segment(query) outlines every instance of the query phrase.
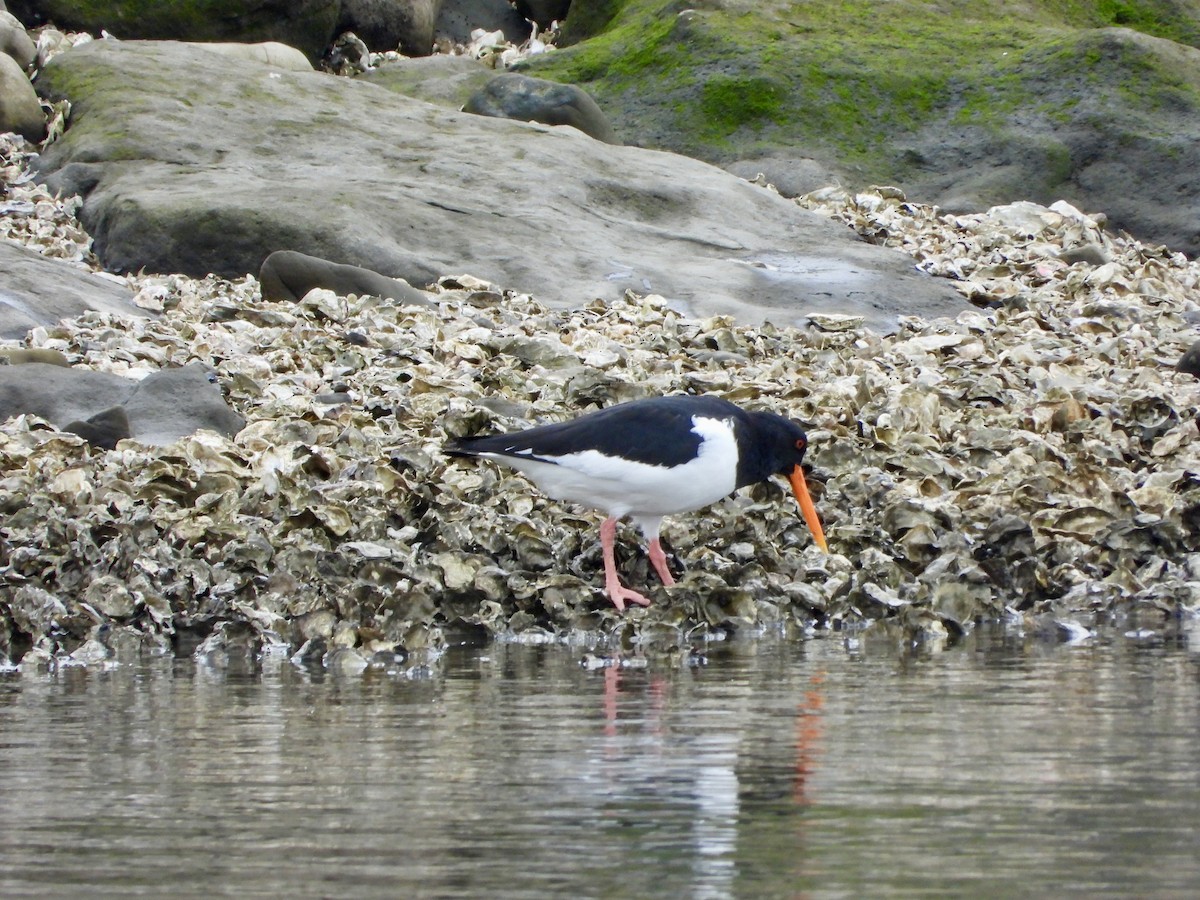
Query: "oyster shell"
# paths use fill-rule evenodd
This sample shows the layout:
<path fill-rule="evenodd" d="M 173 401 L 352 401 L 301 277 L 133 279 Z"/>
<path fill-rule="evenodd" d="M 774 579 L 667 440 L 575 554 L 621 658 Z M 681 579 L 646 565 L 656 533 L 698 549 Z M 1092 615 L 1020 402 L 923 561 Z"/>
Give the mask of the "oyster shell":
<path fill-rule="evenodd" d="M 828 318 L 803 329 L 739 326 L 727 317 L 690 321 L 653 294 L 552 312 L 533 298 L 461 273 L 431 286 L 437 309 L 399 307 L 370 297 L 310 295 L 297 304 L 264 303 L 255 281 L 129 275 L 136 296 L 162 314 L 153 322 L 95 313 L 30 333 L 20 348 L 61 352 L 73 364 L 126 375 L 199 360 L 213 368 L 246 426 L 233 440 L 202 433 L 161 448 L 125 441 L 105 452 L 28 416 L 0 424 L 0 652 L 33 667 L 60 659 L 99 664 L 107 636 L 139 633 L 156 646 L 183 633 L 198 636 L 206 660 L 280 651 L 353 675 L 380 655 L 417 676 L 436 660 L 450 625 L 526 640 L 597 638 L 682 646 L 732 632 L 884 623 L 880 632 L 947 640 L 983 619 L 1024 620 L 1028 626 L 1138 615 L 1138 626 L 1200 612 L 1200 382 L 1173 364 L 1197 338 L 1200 266 L 1182 256 L 1105 230 L 1100 220 L 1067 207 L 1016 204 L 962 217 L 909 202 L 895 189 L 850 194 L 831 188 L 798 201 L 913 256 L 920 268 L 953 281 L 975 306 L 952 320 L 907 320 L 896 335 L 879 336 L 846 319 Z M 813 489 L 833 553 L 820 555 L 781 486 L 761 485 L 663 527 L 679 586 L 658 588 L 632 530 L 621 536 L 619 565 L 630 583 L 649 588 L 655 605 L 618 614 L 601 596 L 598 514 L 554 503 L 513 473 L 443 457 L 438 449 L 449 437 L 543 421 L 650 393 L 710 392 L 800 418 L 809 427 Z M 54 199 L 23 176 L 27 149 L 1 137 L 2 173 L 13 210 L 0 217 L 0 235 L 81 265 L 95 265 L 73 198 Z M 1079 245 L 1100 248 L 1100 255 L 1063 255 Z"/>

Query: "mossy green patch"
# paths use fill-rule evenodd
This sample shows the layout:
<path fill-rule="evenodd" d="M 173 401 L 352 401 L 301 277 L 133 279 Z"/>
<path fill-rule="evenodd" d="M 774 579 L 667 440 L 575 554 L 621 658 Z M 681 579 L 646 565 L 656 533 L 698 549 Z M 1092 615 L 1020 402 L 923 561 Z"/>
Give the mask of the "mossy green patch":
<path fill-rule="evenodd" d="M 702 85 L 700 107 L 707 132 L 714 137 L 726 136 L 744 125 L 760 125 L 779 120 L 784 108 L 784 88 L 769 78 L 715 76 L 710 78 Z"/>
<path fill-rule="evenodd" d="M 1097 11 L 1107 25 L 1127 27 L 1148 34 L 1195 46 L 1200 44 L 1200 24 L 1190 18 L 1178 3 L 1167 0 L 1155 2 L 1129 2 L 1125 0 L 1100 0 L 1096 3 Z"/>
<path fill-rule="evenodd" d="M 941 0 L 833 0 L 823 3 L 737 0 L 689 5 L 675 0 L 626 0 L 607 4 L 608 25 L 595 37 L 526 64 L 525 68 L 542 77 L 579 84 L 592 93 L 626 140 L 690 154 L 720 163 L 742 155 L 763 141 L 840 161 L 869 175 L 890 172 L 910 139 L 940 125 L 1003 130 L 1014 116 L 1034 114 L 1051 122 L 1066 123 L 1079 113 L 1081 92 L 1061 91 L 1054 82 L 1082 59 L 1083 76 L 1126 96 L 1143 92 L 1157 105 L 1187 102 L 1187 85 L 1172 84 L 1166 73 L 1147 71 L 1129 81 L 1126 75 L 1154 62 L 1115 55 L 1101 44 L 1080 46 L 1080 38 L 1117 23 L 1184 42 L 1200 33 L 1200 25 L 1169 0 L 1142 3 L 1095 0 L 1048 0 L 1013 4 L 988 0 L 968 5 Z"/>

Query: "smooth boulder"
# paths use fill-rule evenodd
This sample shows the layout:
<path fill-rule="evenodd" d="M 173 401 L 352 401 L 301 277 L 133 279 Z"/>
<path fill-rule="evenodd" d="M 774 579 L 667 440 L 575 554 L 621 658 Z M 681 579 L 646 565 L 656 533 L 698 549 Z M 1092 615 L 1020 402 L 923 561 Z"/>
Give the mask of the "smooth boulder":
<path fill-rule="evenodd" d="M 342 0 L 337 32 L 352 31 L 374 52 L 400 49 L 407 56 L 428 56 L 432 51 L 435 27 L 443 0 Z"/>
<path fill-rule="evenodd" d="M 0 52 L 13 58 L 23 70 L 28 69 L 37 57 L 37 47 L 26 31 L 23 25 L 15 16 L 3 10 L 2 4 L 0 4 Z"/>
<path fill-rule="evenodd" d="M 34 143 L 39 142 L 45 137 L 46 123 L 36 92 L 21 66 L 9 55 L 0 52 L 0 132 L 13 132 Z"/>
<path fill-rule="evenodd" d="M 505 73 L 492 79 L 471 97 L 462 109 L 467 113 L 555 125 L 571 126 L 596 139 L 611 144 L 621 143 L 601 109 L 587 93 L 578 87 L 514 73 Z"/>
<path fill-rule="evenodd" d="M 254 43 L 226 42 L 194 42 L 193 46 L 230 57 L 262 63 L 277 68 L 295 71 L 310 71 L 314 69 L 307 57 L 297 49 L 276 41 Z"/>
<path fill-rule="evenodd" d="M 405 303 L 426 306 L 436 305 L 429 295 L 402 280 L 389 278 L 364 268 L 336 263 L 294 251 L 283 250 L 273 252 L 264 260 L 259 272 L 259 277 L 262 299 L 274 302 L 298 301 L 313 289 L 328 289 L 340 296 L 355 295 L 359 296 L 370 295 Z"/>

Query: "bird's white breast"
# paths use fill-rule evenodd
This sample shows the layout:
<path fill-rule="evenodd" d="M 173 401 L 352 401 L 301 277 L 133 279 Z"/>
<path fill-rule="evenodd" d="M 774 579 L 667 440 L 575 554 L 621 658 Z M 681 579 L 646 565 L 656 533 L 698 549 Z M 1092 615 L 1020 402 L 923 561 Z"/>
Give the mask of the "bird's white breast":
<path fill-rule="evenodd" d="M 697 455 L 683 465 L 658 466 L 606 455 L 594 450 L 542 457 L 483 454 L 519 470 L 551 497 L 600 509 L 613 516 L 658 517 L 689 511 L 711 504 L 733 492 L 736 486 L 738 451 L 731 421 L 694 416 L 692 431 L 701 437 Z"/>

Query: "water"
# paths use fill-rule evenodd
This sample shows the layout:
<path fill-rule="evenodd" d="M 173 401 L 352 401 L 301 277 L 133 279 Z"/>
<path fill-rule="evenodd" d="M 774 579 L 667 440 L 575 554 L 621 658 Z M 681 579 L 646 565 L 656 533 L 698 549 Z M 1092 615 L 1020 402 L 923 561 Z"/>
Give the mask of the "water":
<path fill-rule="evenodd" d="M 455 648 L 424 678 L 370 670 L 359 676 L 335 676 L 275 660 L 257 669 L 214 670 L 182 659 L 0 678 L 0 896 L 575 897 L 1185 896 L 1200 893 L 1200 637 L 1193 632 L 1165 642 L 1113 634 L 1074 646 L 981 635 L 942 652 L 908 653 L 831 637 L 793 643 L 765 639 L 709 647 L 706 666 L 586 669 L 577 650 L 507 645 Z"/>

